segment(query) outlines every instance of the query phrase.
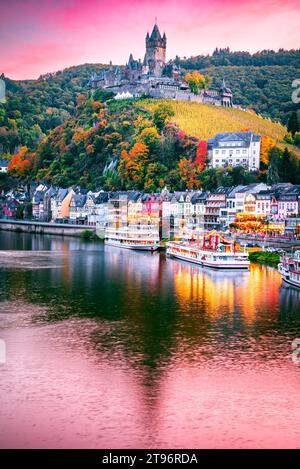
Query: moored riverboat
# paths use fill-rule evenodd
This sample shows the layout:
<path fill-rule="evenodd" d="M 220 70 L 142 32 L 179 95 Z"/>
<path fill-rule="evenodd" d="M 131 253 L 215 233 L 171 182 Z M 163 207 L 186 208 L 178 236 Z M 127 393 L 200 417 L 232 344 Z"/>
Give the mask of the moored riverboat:
<path fill-rule="evenodd" d="M 179 242 L 169 242 L 167 246 L 167 256 L 183 260 L 207 267 L 218 269 L 248 269 L 250 263 L 247 252 L 237 250 L 234 242 L 225 238 L 219 233 L 216 230 L 210 233 L 202 235 L 201 244 L 199 239 Z"/>
<path fill-rule="evenodd" d="M 107 228 L 105 231 L 105 244 L 111 246 L 120 247 L 126 249 L 149 251 L 156 251 L 159 247 L 159 235 L 158 231 L 154 229 L 151 225 L 138 225 L 132 226 L 122 227 L 118 229 L 114 228 Z"/>
<path fill-rule="evenodd" d="M 278 266 L 278 269 L 282 277 L 283 281 L 292 286 L 300 288 L 300 250 L 297 250 L 294 254 L 290 255 L 285 254 L 281 257 L 281 261 Z"/>

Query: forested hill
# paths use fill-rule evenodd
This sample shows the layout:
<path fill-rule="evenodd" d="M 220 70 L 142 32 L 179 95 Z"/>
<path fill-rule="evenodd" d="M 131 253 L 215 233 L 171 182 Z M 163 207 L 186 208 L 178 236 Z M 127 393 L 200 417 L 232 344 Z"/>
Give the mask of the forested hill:
<path fill-rule="evenodd" d="M 223 49 L 216 49 L 212 55 L 202 55 L 181 59 L 177 56 L 174 62 L 185 70 L 199 70 L 213 77 L 212 87 L 218 86 L 223 76 L 234 93 L 234 103 L 249 107 L 262 114 L 274 118 L 278 118 L 285 124 L 290 113 L 298 109 L 300 105 L 292 104 L 291 95 L 293 91 L 292 82 L 300 77 L 300 49 L 287 51 L 282 49 L 276 52 L 272 50 L 265 50 L 252 54 L 246 51 L 238 52 L 233 52 L 228 48 Z"/>

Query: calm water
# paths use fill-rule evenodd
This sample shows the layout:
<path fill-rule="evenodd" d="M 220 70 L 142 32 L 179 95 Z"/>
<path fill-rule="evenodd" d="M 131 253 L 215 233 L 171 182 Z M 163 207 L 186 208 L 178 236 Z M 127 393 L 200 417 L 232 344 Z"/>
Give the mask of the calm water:
<path fill-rule="evenodd" d="M 78 240 L 0 232 L 0 339 L 5 340 L 7 349 L 7 363 L 0 365 L 0 447 L 23 447 L 174 448 L 203 447 L 207 448 L 300 447 L 300 365 L 293 365 L 291 358 L 291 341 L 300 335 L 300 291 L 284 286 L 276 269 L 253 265 L 249 273 L 219 273 L 166 258 L 163 254 L 137 253 Z"/>

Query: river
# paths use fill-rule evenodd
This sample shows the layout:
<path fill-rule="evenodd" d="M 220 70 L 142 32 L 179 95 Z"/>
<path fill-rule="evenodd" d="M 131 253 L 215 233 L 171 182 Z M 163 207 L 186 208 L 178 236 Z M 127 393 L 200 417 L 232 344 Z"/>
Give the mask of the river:
<path fill-rule="evenodd" d="M 133 252 L 77 239 L 4 232 L 0 232 L 0 342 L 7 350 L 0 366 L 0 448 L 285 448 L 300 447 L 300 366 L 292 361 L 291 341 L 300 336 L 300 291 L 283 285 L 277 269 L 253 264 L 248 272 L 218 272 L 166 258 L 164 254 Z"/>

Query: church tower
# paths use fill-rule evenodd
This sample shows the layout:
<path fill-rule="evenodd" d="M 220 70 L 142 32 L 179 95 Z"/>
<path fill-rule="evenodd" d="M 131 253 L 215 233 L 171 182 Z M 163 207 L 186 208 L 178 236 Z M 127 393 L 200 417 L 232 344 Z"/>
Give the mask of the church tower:
<path fill-rule="evenodd" d="M 166 61 L 166 43 L 167 41 L 165 33 L 162 37 L 158 27 L 156 23 L 150 37 L 148 32 L 146 38 L 146 53 L 144 63 L 144 65 L 148 67 L 150 75 L 157 77 L 161 77 Z"/>

